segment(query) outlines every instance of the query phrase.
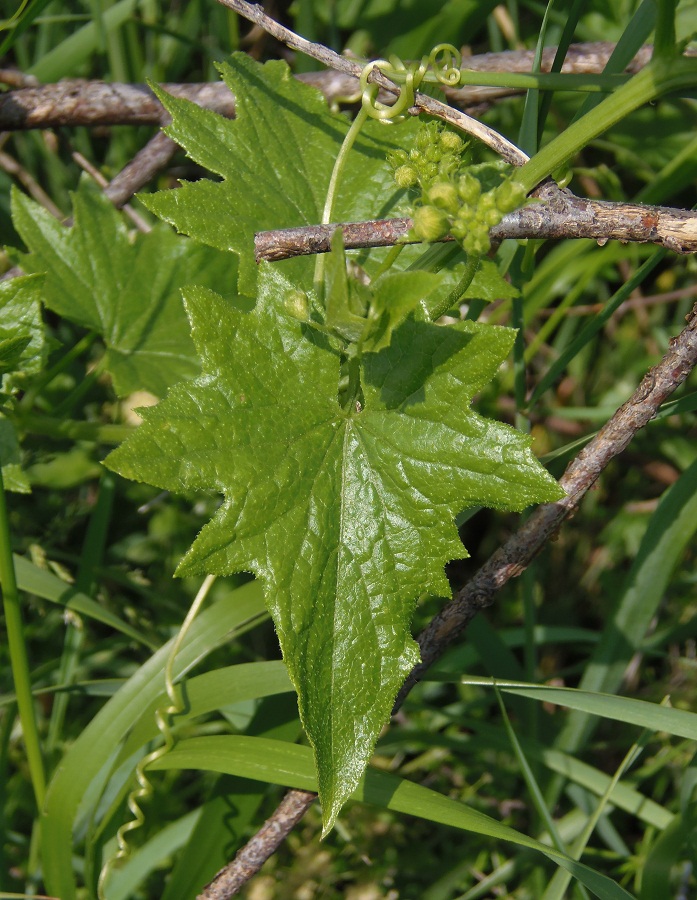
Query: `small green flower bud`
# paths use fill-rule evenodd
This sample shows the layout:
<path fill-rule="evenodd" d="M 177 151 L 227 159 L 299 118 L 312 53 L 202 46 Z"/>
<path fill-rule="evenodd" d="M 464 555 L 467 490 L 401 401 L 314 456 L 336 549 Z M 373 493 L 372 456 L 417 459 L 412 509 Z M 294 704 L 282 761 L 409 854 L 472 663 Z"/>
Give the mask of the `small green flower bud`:
<path fill-rule="evenodd" d="M 409 162 L 409 157 L 406 151 L 399 149 L 401 150 L 390 151 L 387 155 L 387 162 L 395 169 Z"/>
<path fill-rule="evenodd" d="M 463 242 L 463 247 L 467 253 L 474 255 L 483 256 L 490 250 L 490 240 L 486 231 L 475 230 L 468 233 Z"/>
<path fill-rule="evenodd" d="M 496 197 L 494 191 L 488 191 L 481 196 L 477 205 L 477 209 L 482 215 L 482 216 L 492 210 L 496 210 L 497 208 Z"/>
<path fill-rule="evenodd" d="M 431 204 L 436 207 L 454 215 L 457 213 L 460 203 L 457 191 L 453 184 L 438 181 L 428 191 L 428 199 Z"/>
<path fill-rule="evenodd" d="M 434 180 L 438 175 L 438 166 L 434 163 L 426 163 L 421 166 L 421 171 L 420 173 L 421 181 L 428 183 Z"/>
<path fill-rule="evenodd" d="M 429 205 L 421 207 L 415 211 L 413 218 L 413 231 L 415 236 L 421 241 L 430 242 L 436 241 L 443 237 L 448 233 L 449 227 L 449 222 L 447 217 L 441 210 Z"/>
<path fill-rule="evenodd" d="M 480 183 L 476 178 L 468 173 L 466 173 L 459 179 L 458 188 L 458 192 L 462 200 L 468 205 L 473 206 L 478 202 L 481 191 Z"/>
<path fill-rule="evenodd" d="M 459 219 L 458 219 L 451 225 L 450 232 L 455 240 L 462 243 L 469 231 L 469 227 Z"/>
<path fill-rule="evenodd" d="M 300 321 L 305 322 L 309 321 L 309 301 L 306 293 L 299 290 L 291 290 L 286 293 L 284 300 L 284 305 L 286 312 L 294 318 Z"/>
<path fill-rule="evenodd" d="M 421 150 L 425 150 L 430 146 L 437 142 L 439 131 L 439 124 L 431 122 L 421 127 L 416 136 L 415 141 L 415 147 Z"/>
<path fill-rule="evenodd" d="M 418 183 L 418 176 L 414 167 L 410 165 L 401 165 L 394 171 L 394 179 L 398 187 L 405 189 L 412 187 Z"/>
<path fill-rule="evenodd" d="M 496 204 L 499 210 L 504 214 L 512 211 L 522 205 L 526 195 L 524 187 L 520 184 L 514 181 L 506 180 L 496 188 Z"/>
<path fill-rule="evenodd" d="M 484 212 L 482 219 L 485 225 L 490 228 L 496 225 L 501 221 L 503 214 L 499 209 L 491 209 Z"/>
<path fill-rule="evenodd" d="M 445 130 L 440 134 L 440 144 L 445 151 L 455 154 L 461 154 L 465 147 L 465 141 L 458 135 L 451 131 Z"/>

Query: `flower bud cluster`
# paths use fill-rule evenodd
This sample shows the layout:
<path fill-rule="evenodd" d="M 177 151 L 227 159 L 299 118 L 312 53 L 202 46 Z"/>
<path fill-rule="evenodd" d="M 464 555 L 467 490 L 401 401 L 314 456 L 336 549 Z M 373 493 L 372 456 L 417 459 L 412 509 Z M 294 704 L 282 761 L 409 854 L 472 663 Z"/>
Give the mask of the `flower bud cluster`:
<path fill-rule="evenodd" d="M 451 234 L 468 254 L 485 255 L 490 247 L 489 230 L 500 222 L 504 215 L 520 206 L 525 201 L 525 189 L 519 184 L 507 178 L 488 190 L 483 189 L 481 180 L 468 170 L 468 162 L 463 157 L 465 142 L 456 134 L 446 131 L 437 123 L 428 123 L 417 135 L 414 148 L 408 153 L 402 150 L 392 153 L 388 158 L 394 169 L 394 177 L 398 186 L 404 188 L 416 187 L 421 189 L 421 198 L 417 201 L 413 214 L 413 234 L 418 240 L 431 242 Z"/>
<path fill-rule="evenodd" d="M 388 160 L 394 170 L 394 177 L 398 186 L 402 188 L 420 187 L 425 190 L 436 181 L 453 176 L 463 164 L 463 155 L 468 145 L 462 138 L 453 132 L 444 129 L 440 123 L 430 122 L 420 128 L 413 147 L 409 152 L 398 150 L 388 154 Z"/>

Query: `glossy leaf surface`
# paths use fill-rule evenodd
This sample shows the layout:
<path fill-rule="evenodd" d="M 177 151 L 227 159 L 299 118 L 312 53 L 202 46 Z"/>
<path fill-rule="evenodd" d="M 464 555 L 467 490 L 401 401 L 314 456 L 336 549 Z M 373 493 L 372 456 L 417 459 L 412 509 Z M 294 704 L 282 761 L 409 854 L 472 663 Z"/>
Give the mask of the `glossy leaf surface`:
<path fill-rule="evenodd" d="M 465 555 L 452 518 L 465 506 L 482 505 L 513 509 L 560 497 L 559 487 L 531 455 L 528 438 L 507 426 L 483 419 L 468 408 L 473 395 L 492 377 L 513 343 L 513 331 L 467 323 L 448 329 L 409 318 L 393 332 L 390 347 L 362 358 L 365 407 L 345 410 L 337 402 L 341 356 L 319 335 L 286 313 L 284 300 L 295 287 L 270 266 L 261 266 L 257 307 L 247 314 L 203 288 L 186 291 L 186 303 L 204 372 L 197 380 L 176 386 L 165 401 L 147 413 L 145 423 L 106 463 L 125 476 L 175 491 L 218 490 L 226 500 L 180 564 L 179 574 L 251 572 L 261 578 L 291 678 L 298 692 L 301 716 L 315 753 L 326 829 L 357 784 L 404 677 L 419 658 L 408 628 L 413 607 L 420 596 L 450 594 L 443 568 L 448 561 Z"/>
<path fill-rule="evenodd" d="M 222 177 L 222 182 L 203 180 L 142 198 L 148 208 L 186 234 L 219 249 L 232 251 L 240 256 L 239 289 L 242 294 L 253 295 L 257 276 L 254 254 L 254 232 L 320 222 L 334 161 L 350 124 L 347 118 L 330 112 L 320 92 L 294 79 L 284 62 L 270 62 L 262 66 L 243 54 L 233 54 L 229 63 L 220 65 L 221 76 L 236 98 L 236 120 L 228 120 L 193 103 L 156 91 L 174 121 L 166 130 L 196 162 Z M 334 221 L 348 221 L 384 217 L 399 195 L 384 157 L 399 141 L 408 141 L 416 125 L 408 122 L 392 129 L 368 122 L 350 153 L 340 182 Z M 302 257 L 279 264 L 287 277 L 312 279 L 313 258 Z"/>

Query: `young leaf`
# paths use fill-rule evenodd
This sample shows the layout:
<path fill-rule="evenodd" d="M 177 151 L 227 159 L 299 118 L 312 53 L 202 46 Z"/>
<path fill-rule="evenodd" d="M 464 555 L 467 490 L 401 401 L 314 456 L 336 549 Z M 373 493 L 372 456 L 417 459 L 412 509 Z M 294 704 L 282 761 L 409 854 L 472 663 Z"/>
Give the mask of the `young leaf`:
<path fill-rule="evenodd" d="M 472 397 L 493 375 L 513 343 L 513 331 L 467 323 L 448 329 L 410 319 L 393 332 L 389 348 L 363 356 L 364 408 L 341 409 L 338 402 L 340 358 L 317 333 L 287 313 L 283 300 L 295 287 L 270 266 L 260 266 L 258 303 L 251 313 L 240 313 L 210 291 L 193 287 L 184 294 L 204 372 L 197 380 L 176 386 L 165 401 L 145 413 L 145 422 L 131 438 L 108 457 L 107 464 L 123 475 L 176 491 L 216 489 L 226 500 L 183 559 L 178 574 L 252 572 L 262 579 L 289 673 L 298 692 L 301 717 L 315 754 L 326 831 L 356 786 L 404 677 L 419 658 L 408 629 L 415 600 L 427 594 L 449 595 L 443 568 L 448 560 L 465 556 L 452 517 L 465 506 L 482 504 L 512 509 L 560 497 L 560 488 L 531 455 L 529 438 L 504 425 L 483 419 L 468 408 Z"/>
<path fill-rule="evenodd" d="M 315 89 L 294 80 L 286 63 L 274 60 L 262 66 L 243 54 L 235 54 L 219 70 L 236 99 L 236 120 L 230 121 L 189 101 L 155 90 L 174 121 L 165 131 L 186 150 L 191 158 L 223 178 L 222 183 L 205 180 L 182 184 L 179 189 L 140 197 L 147 207 L 178 230 L 221 250 L 234 252 L 240 256 L 239 291 L 253 296 L 257 275 L 254 253 L 254 232 L 320 222 L 332 170 L 339 149 L 349 127 L 348 119 L 328 111 L 325 99 Z M 399 195 L 385 157 L 398 141 L 408 141 L 417 124 L 406 123 L 394 128 L 367 122 L 348 157 L 340 182 L 334 221 L 348 221 L 384 216 Z M 305 256 L 282 263 L 285 275 L 310 282 L 314 261 Z M 376 210 L 375 197 L 381 197 L 381 205 Z"/>
<path fill-rule="evenodd" d="M 42 370 L 46 353 L 44 329 L 39 301 L 43 278 L 34 276 L 12 278 L 0 283 L 0 374 L 4 375 L 11 372 L 34 374 Z M 10 389 L 15 379 L 3 380 L 4 390 Z"/>
<path fill-rule="evenodd" d="M 13 193 L 13 223 L 30 251 L 19 258 L 26 272 L 46 272 L 43 300 L 48 307 L 69 320 L 100 333 L 107 346 L 105 366 L 112 373 L 116 393 L 121 396 L 143 388 L 162 397 L 171 383 L 198 373 L 198 364 L 180 297 L 180 287 L 191 282 L 224 285 L 230 262 L 214 251 L 179 237 L 160 224 L 149 233 L 130 236 L 122 216 L 98 190 L 84 180 L 73 198 L 75 224 L 68 230 L 42 207 L 15 189 Z"/>
<path fill-rule="evenodd" d="M 43 278 L 35 276 L 13 278 L 0 283 L 0 373 L 3 393 L 6 397 L 15 391 L 24 374 L 34 374 L 42 369 L 46 354 L 45 337 L 39 299 Z M 20 447 L 14 425 L 6 418 L 0 415 L 0 462 L 5 489 L 16 492 L 30 493 L 30 484 L 20 465 Z"/>

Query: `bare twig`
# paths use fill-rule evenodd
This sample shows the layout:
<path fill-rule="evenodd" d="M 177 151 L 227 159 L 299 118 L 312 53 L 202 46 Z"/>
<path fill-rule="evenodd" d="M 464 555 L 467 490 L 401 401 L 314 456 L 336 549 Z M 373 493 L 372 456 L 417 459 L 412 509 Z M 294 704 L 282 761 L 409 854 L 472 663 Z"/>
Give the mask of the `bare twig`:
<path fill-rule="evenodd" d="M 14 89 L 0 95 L 0 131 L 10 131 L 81 125 L 89 126 L 142 124 L 159 125 L 168 122 L 165 110 L 147 85 L 75 80 L 39 86 L 35 78 L 14 71 L 6 74 Z M 229 117 L 235 114 L 234 96 L 223 82 L 192 84 L 169 83 L 161 85 L 168 93 L 184 98 Z M 570 45 L 562 70 L 563 73 L 594 74 L 602 72 L 615 45 L 606 42 Z M 466 68 L 474 71 L 527 73 L 532 72 L 533 51 L 505 51 L 465 57 Z M 319 89 L 331 104 L 356 95 L 359 80 L 352 74 L 329 69 L 324 71 L 298 74 L 296 78 Z M 480 86 L 465 86 L 456 88 L 442 87 L 449 104 L 464 108 L 521 92 L 517 89 Z M 642 68 L 650 59 L 652 47 L 643 46 L 626 71 L 632 73 Z M 541 65 L 542 73 L 549 70 L 556 48 L 545 49 Z"/>
<path fill-rule="evenodd" d="M 314 793 L 296 790 L 287 791 L 283 799 L 272 815 L 255 835 L 239 852 L 233 861 L 221 870 L 199 895 L 197 900 L 225 900 L 237 894 L 240 889 L 275 851 L 291 830 L 300 820 L 316 798 Z"/>
<path fill-rule="evenodd" d="M 581 199 L 551 183 L 546 183 L 535 192 L 536 198 L 544 202 L 529 205 L 506 215 L 490 232 L 492 240 L 536 238 L 546 239 L 589 238 L 604 242 L 608 240 L 656 243 L 678 253 L 697 252 L 697 212 L 661 207 Z M 295 256 L 329 252 L 332 233 L 341 227 L 346 249 L 383 247 L 401 243 L 416 243 L 407 237 L 412 224 L 409 218 L 365 222 L 303 226 L 257 233 L 255 237 L 255 255 L 257 260 L 277 261 Z"/>
<path fill-rule="evenodd" d="M 88 173 L 105 193 L 110 184 L 100 171 L 94 166 L 80 153 L 76 151 L 72 154 L 74 160 L 84 171 Z M 128 204 L 124 204 L 123 209 L 124 213 L 129 217 L 138 230 L 144 233 L 151 231 L 150 225 Z"/>
<path fill-rule="evenodd" d="M 163 132 L 158 132 L 112 180 L 105 189 L 105 194 L 117 208 L 123 207 L 129 199 L 169 163 L 179 146 Z"/>
<path fill-rule="evenodd" d="M 220 3 L 260 26 L 271 35 L 292 49 L 298 50 L 332 68 L 357 78 L 364 68 L 360 64 L 325 47 L 307 40 L 281 25 L 265 14 L 261 6 L 241 0 L 219 0 Z M 475 119 L 451 107 L 420 92 L 415 92 L 414 113 L 422 111 L 440 119 L 477 138 L 505 160 L 514 165 L 522 165 L 529 160 L 525 153 L 497 132 Z M 370 80 L 391 94 L 399 95 L 399 88 L 381 73 L 378 68 L 374 68 Z"/>
<path fill-rule="evenodd" d="M 23 184 L 29 194 L 39 203 L 43 206 L 55 217 L 60 221 L 64 218 L 63 212 L 58 208 L 36 180 L 14 157 L 0 149 L 0 168 Z"/>

